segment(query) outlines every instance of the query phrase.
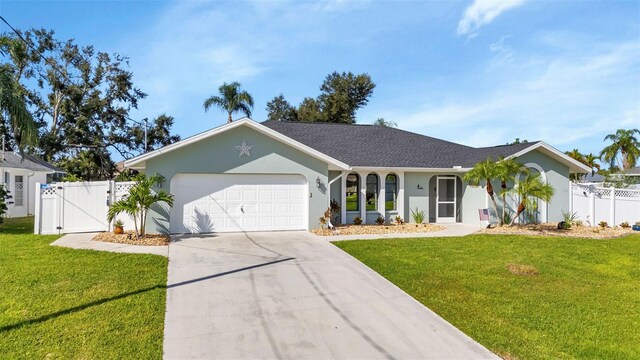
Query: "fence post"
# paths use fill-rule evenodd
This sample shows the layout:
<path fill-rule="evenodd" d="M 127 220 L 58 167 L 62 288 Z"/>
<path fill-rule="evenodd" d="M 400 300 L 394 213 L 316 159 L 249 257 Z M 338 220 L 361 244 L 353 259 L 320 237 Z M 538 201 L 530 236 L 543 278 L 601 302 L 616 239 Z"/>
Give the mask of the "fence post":
<path fill-rule="evenodd" d="M 612 186 L 610 189 L 611 193 L 610 198 L 610 226 L 612 226 L 612 227 L 616 225 L 615 220 L 615 187 Z"/>
<path fill-rule="evenodd" d="M 572 214 L 573 214 L 573 184 L 570 180 L 569 182 L 569 213 Z"/>
<path fill-rule="evenodd" d="M 42 197 L 41 191 L 41 187 L 40 189 L 41 183 L 36 181 L 35 186 L 35 191 L 34 193 L 35 197 L 34 216 L 35 214 L 34 221 L 34 234 L 40 234 L 41 230 L 41 195 Z"/>
<path fill-rule="evenodd" d="M 591 191 L 591 189 L 589 194 L 590 204 L 590 210 L 591 226 L 596 226 L 595 211 L 595 191 Z"/>

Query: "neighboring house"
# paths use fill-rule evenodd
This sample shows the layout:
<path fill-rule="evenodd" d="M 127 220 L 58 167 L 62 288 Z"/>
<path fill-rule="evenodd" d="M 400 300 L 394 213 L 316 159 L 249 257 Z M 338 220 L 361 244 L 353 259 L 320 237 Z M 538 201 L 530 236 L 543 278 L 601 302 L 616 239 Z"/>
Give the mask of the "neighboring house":
<path fill-rule="evenodd" d="M 0 184 L 4 185 L 8 193 L 6 201 L 8 210 L 5 217 L 21 217 L 34 214 L 35 206 L 35 183 L 49 183 L 55 180 L 59 176 L 64 175 L 63 171 L 41 159 L 34 156 L 26 155 L 22 156 L 13 152 L 2 152 L 0 156 Z"/>
<path fill-rule="evenodd" d="M 589 168 L 543 142 L 476 148 L 445 141 L 389 127 L 322 123 L 286 122 L 258 122 L 245 118 L 196 135 L 173 144 L 126 161 L 124 166 L 151 174 L 159 173 L 167 179 L 161 186 L 175 196 L 174 207 L 156 206 L 149 216 L 148 230 L 173 233 L 196 232 L 299 230 L 316 228 L 330 201 L 335 200 L 340 204 L 342 221 L 350 224 L 357 215 L 371 225 L 379 215 L 389 219 L 398 215 L 407 221 L 411 221 L 411 210 L 425 210 L 430 222 L 462 222 L 479 224 L 478 209 L 490 207 L 484 187 L 471 187 L 463 179 L 463 175 L 476 163 L 487 158 L 513 157 L 538 173 L 555 188 L 555 195 L 549 204 L 540 204 L 539 221 L 562 221 L 562 212 L 569 209 L 569 174 L 590 172 Z M 493 186 L 500 189 L 497 181 Z"/>

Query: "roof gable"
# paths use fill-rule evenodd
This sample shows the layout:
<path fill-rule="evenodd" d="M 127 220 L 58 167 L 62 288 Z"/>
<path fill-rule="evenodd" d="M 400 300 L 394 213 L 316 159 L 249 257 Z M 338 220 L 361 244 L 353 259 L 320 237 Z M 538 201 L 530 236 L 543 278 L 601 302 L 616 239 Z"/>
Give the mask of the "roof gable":
<path fill-rule="evenodd" d="M 25 154 L 22 156 L 12 152 L 4 152 L 4 160 L 0 159 L 0 167 L 22 169 L 41 172 L 45 172 L 49 173 L 58 172 L 62 173 L 64 171 L 49 163 L 37 157 Z"/>
<path fill-rule="evenodd" d="M 284 143 L 306 154 L 319 159 L 337 168 L 344 169 L 349 169 L 348 165 L 308 146 L 295 140 L 290 138 L 285 135 L 264 126 L 248 118 L 243 118 L 233 122 L 208 130 L 159 149 L 150 152 L 125 161 L 125 168 L 144 169 L 146 165 L 146 161 L 191 144 L 223 133 L 229 130 L 243 126 L 246 126 L 272 138 Z"/>

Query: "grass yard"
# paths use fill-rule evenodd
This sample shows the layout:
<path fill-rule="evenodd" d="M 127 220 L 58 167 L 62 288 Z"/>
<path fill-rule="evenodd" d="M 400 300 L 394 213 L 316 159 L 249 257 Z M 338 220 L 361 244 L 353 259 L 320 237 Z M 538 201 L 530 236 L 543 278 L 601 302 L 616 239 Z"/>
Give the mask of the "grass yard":
<path fill-rule="evenodd" d="M 86 359 L 103 358 L 107 359 L 136 357 L 142 359 L 162 357 L 163 326 L 164 319 L 167 258 L 151 255 L 123 254 L 61 248 L 48 245 L 58 237 L 33 235 L 33 218 L 15 219 L 6 219 L 6 223 L 0 226 L 0 351 L 1 357 L 16 358 L 75 358 Z"/>
<path fill-rule="evenodd" d="M 503 357 L 517 359 L 574 358 L 625 359 L 640 359 L 640 234 L 612 240 L 597 240 L 550 237 L 483 235 L 472 235 L 467 237 L 449 238 L 400 239 L 336 242 L 337 246 L 356 257 L 483 345 Z M 534 268 L 519 267 L 524 272 L 538 275 L 515 275 L 507 270 L 507 264 L 532 266 Z"/>

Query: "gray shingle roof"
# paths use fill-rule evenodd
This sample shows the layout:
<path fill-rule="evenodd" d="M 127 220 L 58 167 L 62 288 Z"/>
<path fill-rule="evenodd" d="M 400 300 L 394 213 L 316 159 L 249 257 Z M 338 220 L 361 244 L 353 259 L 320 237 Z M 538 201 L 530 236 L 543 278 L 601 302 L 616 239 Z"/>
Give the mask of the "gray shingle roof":
<path fill-rule="evenodd" d="M 624 172 L 625 175 L 640 175 L 640 166 L 636 167 L 629 169 L 625 171 Z"/>
<path fill-rule="evenodd" d="M 351 166 L 384 167 L 448 168 L 456 166 L 471 167 L 476 163 L 489 157 L 495 158 L 504 157 L 514 154 L 536 143 L 535 142 L 491 147 L 475 148 L 390 127 L 367 125 L 352 125 L 344 124 L 266 121 L 262 124 L 280 133 Z"/>
<path fill-rule="evenodd" d="M 4 161 L 0 155 L 0 167 L 7 167 L 12 168 L 25 169 L 34 171 L 47 172 L 64 172 L 64 171 L 45 161 L 37 157 L 25 154 L 23 159 L 20 155 L 12 152 L 4 152 Z"/>

